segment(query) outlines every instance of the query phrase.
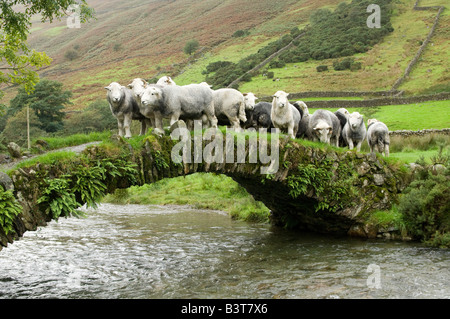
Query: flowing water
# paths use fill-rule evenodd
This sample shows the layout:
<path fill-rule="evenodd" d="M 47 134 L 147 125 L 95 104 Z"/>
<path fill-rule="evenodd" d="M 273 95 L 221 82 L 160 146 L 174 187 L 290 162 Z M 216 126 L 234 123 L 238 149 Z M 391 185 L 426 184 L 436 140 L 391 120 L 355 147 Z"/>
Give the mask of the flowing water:
<path fill-rule="evenodd" d="M 188 207 L 120 206 L 104 204 L 95 211 L 89 211 L 85 219 L 61 219 L 33 232 L 27 232 L 24 237 L 0 251 L 0 298 L 233 298 L 450 298 L 450 251 L 427 248 L 418 243 L 342 238 L 312 234 L 302 234 L 275 229 L 267 225 L 257 225 L 231 220 L 225 213 L 213 211 L 199 211 Z"/>

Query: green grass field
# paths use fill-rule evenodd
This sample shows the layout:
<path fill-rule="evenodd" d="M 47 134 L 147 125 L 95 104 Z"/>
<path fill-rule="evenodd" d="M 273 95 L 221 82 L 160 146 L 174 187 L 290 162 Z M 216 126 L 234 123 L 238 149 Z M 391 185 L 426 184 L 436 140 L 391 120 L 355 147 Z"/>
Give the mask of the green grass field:
<path fill-rule="evenodd" d="M 248 194 L 244 188 L 239 185 L 229 177 L 222 175 L 200 173 L 192 175 L 162 180 L 156 183 L 139 187 L 132 187 L 126 190 L 118 190 L 115 194 L 107 196 L 104 200 L 106 202 L 121 204 L 162 205 L 189 205 L 201 209 L 222 210 L 230 213 L 233 218 L 255 222 L 267 222 L 269 211 L 262 203 L 256 201 Z"/>
<path fill-rule="evenodd" d="M 364 115 L 366 123 L 369 118 L 375 118 L 385 123 L 388 127 L 390 131 L 405 130 L 412 130 L 414 131 L 426 129 L 437 129 L 450 128 L 450 100 L 443 101 L 430 101 L 421 103 L 401 105 L 392 105 L 369 108 L 347 108 L 350 113 L 354 112 L 358 112 Z M 329 110 L 334 112 L 338 108 L 328 108 Z M 316 109 L 310 109 L 310 113 L 313 114 Z"/>

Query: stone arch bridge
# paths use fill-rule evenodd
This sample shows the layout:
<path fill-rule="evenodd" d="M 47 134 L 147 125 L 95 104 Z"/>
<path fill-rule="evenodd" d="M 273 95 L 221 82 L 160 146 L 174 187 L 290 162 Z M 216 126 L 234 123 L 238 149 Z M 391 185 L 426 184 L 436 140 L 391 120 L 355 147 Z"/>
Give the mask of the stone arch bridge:
<path fill-rule="evenodd" d="M 208 162 L 204 159 L 190 163 L 177 163 L 172 160 L 172 152 L 180 143 L 169 136 L 148 135 L 136 143 L 114 136 L 111 142 L 91 146 L 84 151 L 84 157 L 92 159 L 92 164 L 96 161 L 125 155 L 128 161 L 136 165 L 134 182 L 139 184 L 153 183 L 160 180 L 201 172 L 208 172 L 230 176 L 258 200 L 264 203 L 271 211 L 270 221 L 274 225 L 323 233 L 344 234 L 369 238 L 376 237 L 381 230 L 369 222 L 370 214 L 376 211 L 389 209 L 410 180 L 410 173 L 398 163 L 387 161 L 379 155 L 358 153 L 325 145 L 299 140 L 291 140 L 280 136 L 276 143 L 268 142 L 263 145 L 261 136 L 247 136 L 239 145 L 237 136 L 230 145 L 225 137 L 219 141 L 225 150 L 234 150 L 233 160 L 225 160 L 228 152 L 222 153 L 224 161 Z M 22 236 L 24 232 L 44 225 L 51 220 L 37 200 L 41 195 L 39 187 L 42 177 L 55 178 L 74 171 L 75 159 L 65 162 L 55 162 L 51 164 L 35 164 L 30 167 L 24 167 L 9 173 L 11 179 L 2 183 L 13 190 L 24 211 L 16 218 L 13 224 L 14 231 L 6 235 L 0 228 L 0 247 Z M 277 169 L 268 174 L 262 173 L 267 166 L 273 164 L 267 161 L 252 161 L 252 141 L 267 147 L 267 154 L 276 155 Z M 108 192 L 112 192 L 118 188 L 128 188 L 132 184 L 130 180 L 119 177 L 106 181 Z M 195 136 L 190 138 L 190 150 L 195 154 Z M 206 149 L 212 144 L 200 139 L 201 148 Z"/>

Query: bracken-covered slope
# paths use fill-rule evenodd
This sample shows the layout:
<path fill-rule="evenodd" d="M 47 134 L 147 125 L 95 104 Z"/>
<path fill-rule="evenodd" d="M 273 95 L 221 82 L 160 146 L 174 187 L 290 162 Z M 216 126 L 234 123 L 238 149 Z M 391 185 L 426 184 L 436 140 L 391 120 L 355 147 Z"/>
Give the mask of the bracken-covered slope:
<path fill-rule="evenodd" d="M 168 74 L 176 78 L 178 84 L 204 81 L 206 77 L 202 73 L 208 63 L 220 60 L 226 60 L 236 62 L 290 31 L 294 27 L 302 28 L 308 24 L 310 14 L 319 8 L 334 9 L 343 0 L 257 0 L 133 0 L 129 1 L 109 0 L 91 0 L 87 2 L 96 10 L 96 19 L 81 25 L 81 28 L 69 29 L 65 19 L 51 24 L 42 24 L 36 16 L 29 41 L 33 48 L 45 52 L 54 59 L 50 66 L 40 71 L 41 76 L 63 82 L 66 88 L 74 93 L 72 109 L 82 109 L 91 102 L 105 97 L 104 87 L 114 80 L 125 85 L 135 77 L 151 78 Z M 403 72 L 429 31 L 436 13 L 432 11 L 412 11 L 415 0 L 393 0 L 394 14 L 392 21 L 395 31 L 368 52 L 355 57 L 364 67 L 358 72 L 345 71 L 315 72 L 318 64 L 332 65 L 332 60 L 288 64 L 285 68 L 272 70 L 280 81 L 276 82 L 256 76 L 252 81 L 241 86 L 242 91 L 253 91 L 260 95 L 268 95 L 281 89 L 291 92 L 333 90 L 387 90 Z M 450 50 L 448 42 L 450 14 L 445 10 L 434 36 L 430 49 L 426 51 L 420 64 L 411 74 L 410 79 L 400 88 L 414 92 L 448 83 L 448 65 Z M 199 54 L 189 58 L 183 51 L 186 42 L 196 38 L 200 45 Z M 423 0 L 420 5 L 445 5 L 446 0 Z M 231 36 L 238 30 L 249 30 L 249 35 L 237 38 Z M 16 88 L 7 89 L 5 102 L 16 94 Z"/>

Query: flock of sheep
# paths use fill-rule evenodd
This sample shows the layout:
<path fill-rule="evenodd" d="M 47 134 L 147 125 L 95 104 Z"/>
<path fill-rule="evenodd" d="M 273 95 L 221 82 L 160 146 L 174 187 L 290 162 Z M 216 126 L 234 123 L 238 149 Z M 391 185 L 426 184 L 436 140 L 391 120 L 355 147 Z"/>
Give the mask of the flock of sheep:
<path fill-rule="evenodd" d="M 389 157 L 389 131 L 385 124 L 374 119 L 369 119 L 367 129 L 362 115 L 357 112 L 350 114 L 346 109 L 342 108 L 335 112 L 319 109 L 310 115 L 306 104 L 300 100 L 291 105 L 288 99 L 289 94 L 280 90 L 274 94 L 272 103 L 266 102 L 256 103 L 257 97 L 252 93 L 243 94 L 235 89 L 226 88 L 213 91 L 207 83 L 194 84 L 179 86 L 169 77 L 164 76 L 155 84 L 150 84 L 140 78 L 136 78 L 126 87 L 114 82 L 107 87 L 107 97 L 112 113 L 118 120 L 119 135 L 127 138 L 131 137 L 131 120 L 139 120 L 141 124 L 141 135 L 145 134 L 151 126 L 157 133 L 164 133 L 163 126 L 163 118 L 170 118 L 170 126 L 181 119 L 187 123 L 188 128 L 192 129 L 194 120 L 201 120 L 204 126 L 216 128 L 220 125 L 230 126 L 237 130 L 252 128 L 276 128 L 286 133 L 292 138 L 304 138 L 337 146 L 346 146 L 359 152 L 362 144 L 366 138 L 372 154 L 375 150 Z"/>

